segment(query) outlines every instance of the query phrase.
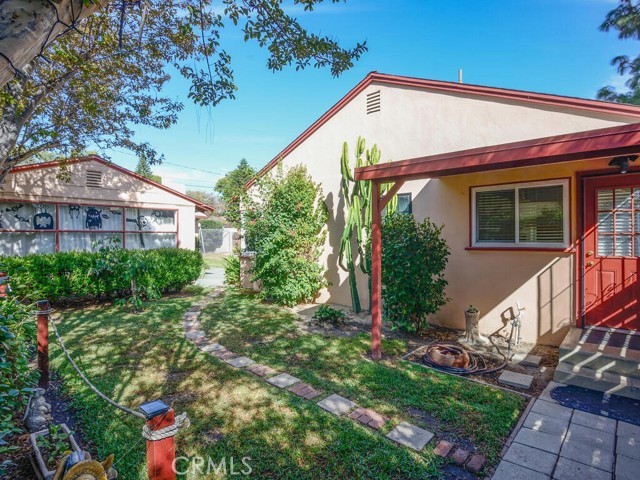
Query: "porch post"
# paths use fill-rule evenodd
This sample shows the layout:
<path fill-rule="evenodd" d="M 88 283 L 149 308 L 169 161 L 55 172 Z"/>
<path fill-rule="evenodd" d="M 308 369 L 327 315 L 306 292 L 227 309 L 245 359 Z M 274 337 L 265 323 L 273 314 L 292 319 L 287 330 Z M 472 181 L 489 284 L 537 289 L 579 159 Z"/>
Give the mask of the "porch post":
<path fill-rule="evenodd" d="M 381 232 L 380 183 L 374 179 L 371 184 L 372 190 L 372 219 L 371 242 L 372 253 L 371 278 L 372 286 L 371 284 L 372 297 L 371 302 L 372 324 L 372 358 L 378 361 L 381 357 Z"/>

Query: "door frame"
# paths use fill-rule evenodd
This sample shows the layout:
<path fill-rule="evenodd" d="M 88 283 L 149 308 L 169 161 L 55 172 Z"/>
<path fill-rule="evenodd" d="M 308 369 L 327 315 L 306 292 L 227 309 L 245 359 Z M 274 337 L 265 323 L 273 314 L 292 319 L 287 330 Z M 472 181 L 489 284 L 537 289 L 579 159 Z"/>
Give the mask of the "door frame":
<path fill-rule="evenodd" d="M 603 169 L 582 171 L 576 172 L 575 176 L 576 182 L 576 194 L 575 203 L 577 224 L 576 225 L 576 246 L 575 250 L 577 257 L 575 268 L 576 297 L 576 309 L 575 326 L 583 329 L 586 327 L 585 316 L 585 297 L 584 293 L 585 255 L 584 248 L 585 226 L 586 205 L 585 184 L 588 179 L 599 177 L 608 177 L 623 176 L 629 174 L 640 174 L 640 166 L 630 167 L 626 174 L 622 174 L 618 172 L 612 172 L 611 169 Z"/>

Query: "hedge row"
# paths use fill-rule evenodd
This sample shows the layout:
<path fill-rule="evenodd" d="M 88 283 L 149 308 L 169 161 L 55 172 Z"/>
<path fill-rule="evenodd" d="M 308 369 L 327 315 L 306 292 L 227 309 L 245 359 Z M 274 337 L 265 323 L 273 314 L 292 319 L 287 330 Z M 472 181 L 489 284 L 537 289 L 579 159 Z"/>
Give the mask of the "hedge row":
<path fill-rule="evenodd" d="M 144 251 L 135 251 L 120 249 L 115 252 L 123 271 L 107 272 L 100 268 L 103 258 L 101 253 L 85 252 L 61 252 L 53 254 L 39 254 L 22 257 L 0 257 L 0 269 L 6 271 L 11 278 L 10 284 L 18 296 L 34 300 L 45 298 L 54 303 L 69 301 L 116 298 L 130 293 L 131 285 L 125 266 L 132 255 L 137 255 L 145 265 L 145 273 L 139 288 L 150 287 L 159 292 L 179 291 L 196 280 L 202 273 L 204 263 L 200 252 L 174 248 L 166 248 Z"/>

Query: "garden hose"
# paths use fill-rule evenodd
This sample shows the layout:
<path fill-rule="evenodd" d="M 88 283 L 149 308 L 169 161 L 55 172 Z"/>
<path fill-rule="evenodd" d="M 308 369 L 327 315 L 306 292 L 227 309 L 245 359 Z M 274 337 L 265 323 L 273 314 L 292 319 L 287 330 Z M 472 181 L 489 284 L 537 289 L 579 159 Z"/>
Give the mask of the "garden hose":
<path fill-rule="evenodd" d="M 460 375 L 482 375 L 492 373 L 504 369 L 508 362 L 506 358 L 500 366 L 493 368 L 489 368 L 483 356 L 467 350 L 462 347 L 455 344 L 444 342 L 434 342 L 427 348 L 426 352 L 421 359 L 422 363 L 430 367 L 449 373 Z M 436 359 L 436 357 L 441 357 L 440 352 L 444 351 L 458 357 L 468 359 L 468 364 L 464 367 L 444 364 Z"/>

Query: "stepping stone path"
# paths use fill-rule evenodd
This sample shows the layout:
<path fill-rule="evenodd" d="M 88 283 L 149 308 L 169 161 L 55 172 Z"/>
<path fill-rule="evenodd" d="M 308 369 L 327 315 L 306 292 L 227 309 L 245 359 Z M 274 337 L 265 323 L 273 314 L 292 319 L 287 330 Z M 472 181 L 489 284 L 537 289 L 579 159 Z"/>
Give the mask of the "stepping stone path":
<path fill-rule="evenodd" d="M 511 359 L 511 363 L 516 364 L 523 366 L 535 367 L 539 367 L 542 360 L 542 357 L 536 355 L 530 354 L 514 354 Z"/>
<path fill-rule="evenodd" d="M 498 379 L 498 382 L 502 384 L 518 388 L 526 389 L 530 388 L 533 381 L 533 376 L 529 375 L 506 370 L 504 370 Z"/>
<path fill-rule="evenodd" d="M 221 291 L 213 291 L 202 300 L 190 308 L 183 316 L 183 324 L 186 338 L 192 341 L 202 351 L 216 357 L 233 367 L 246 370 L 261 378 L 270 384 L 279 388 L 284 389 L 306 400 L 313 400 L 321 396 L 322 392 L 303 382 L 299 379 L 285 372 L 281 373 L 267 365 L 259 364 L 248 357 L 238 355 L 226 349 L 222 344 L 211 342 L 201 328 L 199 317 L 205 305 L 220 295 Z M 347 414 L 350 419 L 378 431 L 389 422 L 389 418 L 370 409 L 359 407 L 355 402 L 336 394 L 332 394 L 316 403 L 319 407 L 337 416 L 342 416 Z M 421 451 L 433 437 L 433 433 L 406 422 L 401 422 L 386 435 L 388 439 L 417 451 Z M 481 470 L 485 460 L 482 455 L 475 454 L 470 457 L 467 451 L 462 463 L 466 463 L 467 470 L 476 473 Z M 454 447 L 452 443 L 442 440 L 434 450 L 435 454 L 445 458 Z"/>

